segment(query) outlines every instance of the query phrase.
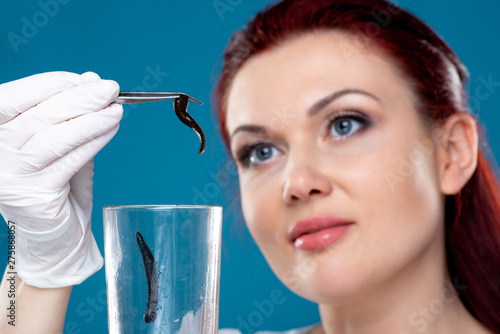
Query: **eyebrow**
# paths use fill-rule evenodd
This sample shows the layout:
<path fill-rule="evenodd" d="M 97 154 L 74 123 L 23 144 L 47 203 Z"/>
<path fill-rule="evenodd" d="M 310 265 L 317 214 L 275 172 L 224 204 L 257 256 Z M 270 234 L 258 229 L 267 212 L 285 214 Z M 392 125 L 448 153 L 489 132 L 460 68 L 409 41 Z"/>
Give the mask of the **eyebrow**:
<path fill-rule="evenodd" d="M 350 94 L 359 94 L 367 96 L 375 100 L 380 103 L 380 100 L 374 95 L 370 93 L 363 90 L 355 89 L 345 89 L 333 93 L 323 98 L 318 101 L 309 109 L 308 114 L 309 117 L 312 117 L 332 102 L 337 99 L 343 96 Z"/>
<path fill-rule="evenodd" d="M 349 94 L 359 94 L 367 96 L 375 100 L 380 103 L 380 100 L 374 95 L 370 93 L 363 90 L 355 89 L 345 89 L 338 91 L 334 92 L 327 96 L 314 103 L 307 113 L 308 117 L 312 117 L 318 113 L 328 105 L 339 98 Z M 238 127 L 237 127 L 230 137 L 230 141 L 238 132 L 248 132 L 260 134 L 267 134 L 268 132 L 264 127 L 257 125 L 243 125 Z"/>

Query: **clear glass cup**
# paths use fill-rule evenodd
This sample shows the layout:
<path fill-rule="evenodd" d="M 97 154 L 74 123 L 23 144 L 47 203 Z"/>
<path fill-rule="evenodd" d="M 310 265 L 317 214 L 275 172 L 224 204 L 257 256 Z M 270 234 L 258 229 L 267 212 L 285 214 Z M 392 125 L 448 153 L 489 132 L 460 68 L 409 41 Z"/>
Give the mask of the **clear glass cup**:
<path fill-rule="evenodd" d="M 110 334 L 141 333 L 184 334 L 216 334 L 218 330 L 219 287 L 222 219 L 222 206 L 160 205 L 131 205 L 129 206 L 107 206 L 103 208 L 105 249 L 105 267 L 108 308 L 108 325 Z"/>

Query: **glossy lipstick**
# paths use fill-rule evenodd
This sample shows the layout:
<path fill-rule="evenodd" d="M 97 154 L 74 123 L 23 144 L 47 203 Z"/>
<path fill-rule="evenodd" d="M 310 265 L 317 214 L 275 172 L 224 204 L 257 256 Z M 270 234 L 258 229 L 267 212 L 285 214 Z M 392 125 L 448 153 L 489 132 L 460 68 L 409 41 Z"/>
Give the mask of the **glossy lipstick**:
<path fill-rule="evenodd" d="M 336 241 L 353 225 L 353 222 L 342 219 L 329 215 L 320 215 L 310 219 L 298 221 L 293 227 L 289 235 L 290 240 L 296 248 L 303 250 L 316 250 L 324 248 Z"/>

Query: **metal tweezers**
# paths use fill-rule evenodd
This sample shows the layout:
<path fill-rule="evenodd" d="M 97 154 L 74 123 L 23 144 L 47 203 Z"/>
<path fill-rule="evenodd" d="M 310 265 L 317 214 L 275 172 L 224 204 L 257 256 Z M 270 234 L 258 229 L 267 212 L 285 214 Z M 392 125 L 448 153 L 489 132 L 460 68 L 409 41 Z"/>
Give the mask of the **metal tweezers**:
<path fill-rule="evenodd" d="M 186 94 L 177 92 L 155 92 L 133 91 L 120 91 L 118 96 L 114 102 L 121 104 L 139 103 L 143 102 L 158 101 L 170 99 L 174 99 L 174 109 L 176 114 L 180 121 L 194 130 L 199 137 L 201 142 L 199 151 L 199 155 L 203 153 L 205 148 L 205 136 L 201 128 L 191 116 L 187 112 L 188 101 L 190 101 L 202 105 L 202 102 Z"/>
<path fill-rule="evenodd" d="M 171 99 L 175 99 L 183 95 L 187 96 L 189 101 L 202 105 L 202 102 L 186 94 L 178 92 L 156 92 L 134 91 L 120 91 L 118 96 L 115 101 L 117 103 L 122 104 L 139 103 L 144 102 L 157 101 Z"/>

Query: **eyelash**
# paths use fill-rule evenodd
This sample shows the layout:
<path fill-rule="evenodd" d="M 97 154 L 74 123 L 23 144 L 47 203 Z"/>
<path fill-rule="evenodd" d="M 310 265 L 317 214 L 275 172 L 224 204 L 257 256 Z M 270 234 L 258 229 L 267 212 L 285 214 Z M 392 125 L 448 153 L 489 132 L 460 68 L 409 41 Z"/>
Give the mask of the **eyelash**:
<path fill-rule="evenodd" d="M 246 168 L 250 167 L 250 157 L 254 150 L 255 150 L 262 147 L 271 146 L 271 143 L 260 142 L 259 143 L 247 145 L 243 145 L 240 149 L 239 148 L 236 154 L 237 160 L 238 161 Z"/>
<path fill-rule="evenodd" d="M 356 130 L 354 133 L 338 137 L 341 139 L 344 139 L 349 137 L 360 131 L 362 131 L 366 128 L 371 124 L 370 120 L 365 116 L 364 116 L 359 112 L 351 110 L 342 110 L 333 115 L 331 120 L 328 124 L 328 129 L 330 133 L 332 126 L 340 121 L 347 120 L 353 120 L 361 124 L 360 129 Z"/>
<path fill-rule="evenodd" d="M 363 130 L 371 125 L 371 121 L 366 117 L 359 112 L 351 110 L 342 110 L 334 114 L 329 122 L 327 128 L 330 134 L 333 125 L 340 121 L 349 120 L 353 120 L 361 124 L 360 128 L 353 133 L 338 137 L 342 140 L 351 136 L 358 132 Z M 273 146 L 273 144 L 265 142 L 259 142 L 254 144 L 244 145 L 239 149 L 236 154 L 237 160 L 241 163 L 243 167 L 248 168 L 250 167 L 250 156 L 256 149 L 264 147 Z"/>

